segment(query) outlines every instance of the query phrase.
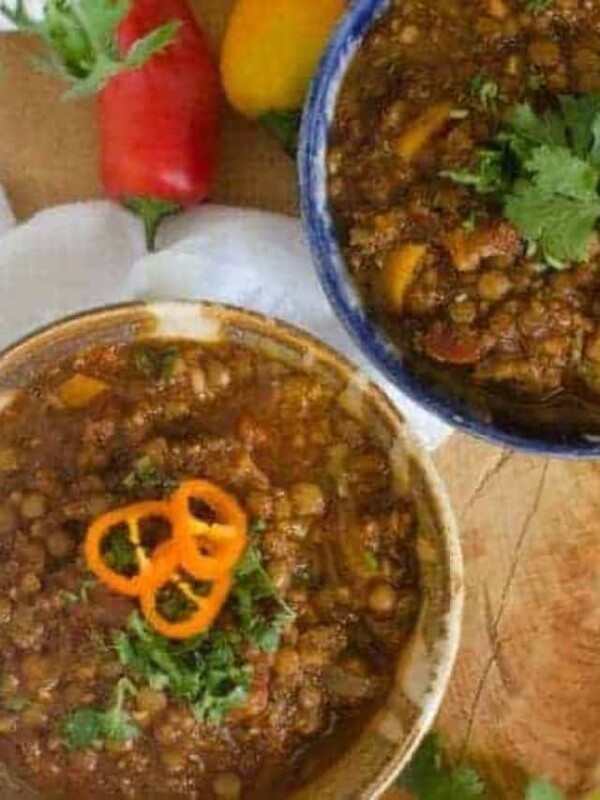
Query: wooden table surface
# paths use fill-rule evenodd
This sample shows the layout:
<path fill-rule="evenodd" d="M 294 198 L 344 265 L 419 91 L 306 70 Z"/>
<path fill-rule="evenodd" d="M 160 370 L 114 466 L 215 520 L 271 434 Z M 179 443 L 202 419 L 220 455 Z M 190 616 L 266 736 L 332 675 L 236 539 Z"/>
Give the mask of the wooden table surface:
<path fill-rule="evenodd" d="M 520 798 L 525 773 L 548 775 L 576 797 L 585 797 L 600 780 L 600 465 L 538 459 L 493 447 L 457 434 L 435 457 L 448 486 L 461 527 L 466 563 L 467 601 L 462 649 L 438 725 L 453 756 L 467 755 L 497 784 L 499 798 Z M 4 66 L 0 90 L 0 176 L 20 219 L 52 204 L 100 196 L 101 192 L 96 172 L 97 142 L 93 101 L 62 104 L 55 81 L 31 71 L 24 60 L 33 45 L 22 36 L 0 35 L 0 61 Z M 226 118 L 222 169 L 215 200 L 295 213 L 297 206 L 294 168 L 266 134 L 229 111 Z M 230 0 L 196 0 L 197 10 L 217 50 Z"/>

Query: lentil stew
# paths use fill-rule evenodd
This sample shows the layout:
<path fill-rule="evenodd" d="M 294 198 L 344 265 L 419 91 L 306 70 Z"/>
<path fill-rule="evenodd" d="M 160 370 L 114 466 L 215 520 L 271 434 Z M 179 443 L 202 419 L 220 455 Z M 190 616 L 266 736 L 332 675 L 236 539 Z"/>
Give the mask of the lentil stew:
<path fill-rule="evenodd" d="M 600 160 L 597 153 L 600 118 L 600 6 L 591 0 L 395 0 L 368 34 L 349 69 L 338 98 L 327 161 L 330 202 L 348 268 L 368 310 L 402 354 L 411 371 L 428 392 L 468 408 L 471 414 L 512 433 L 540 435 L 543 439 L 566 442 L 600 434 L 600 287 L 598 222 L 600 218 Z"/>
<path fill-rule="evenodd" d="M 0 762 L 47 797 L 259 799 L 282 796 L 307 781 L 353 739 L 384 700 L 395 677 L 395 665 L 416 624 L 421 592 L 416 546 L 417 514 L 410 492 L 399 492 L 387 455 L 369 429 L 345 409 L 339 384 L 236 342 L 202 343 L 153 339 L 143 343 L 99 345 L 60 359 L 36 377 L 0 414 Z M 141 613 L 135 599 L 115 592 L 88 572 L 82 545 L 90 524 L 110 510 L 152 500 L 166 501 L 183 482 L 202 477 L 237 499 L 249 520 L 247 549 L 235 569 L 232 591 L 218 620 L 209 631 L 181 642 L 158 635 Z M 136 551 L 117 526 L 102 554 L 113 570 L 128 577 Z M 143 533 L 158 542 L 171 534 L 163 520 L 150 519 Z M 161 598 L 165 614 L 187 613 L 181 598 L 174 591 Z M 210 521 L 210 509 L 198 502 L 192 513 Z"/>

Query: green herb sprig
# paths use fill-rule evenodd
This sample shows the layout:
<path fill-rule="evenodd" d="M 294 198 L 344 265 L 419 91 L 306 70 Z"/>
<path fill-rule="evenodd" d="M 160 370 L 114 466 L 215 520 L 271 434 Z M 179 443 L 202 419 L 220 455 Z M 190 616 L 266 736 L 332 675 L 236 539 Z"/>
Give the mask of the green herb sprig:
<path fill-rule="evenodd" d="M 434 735 L 430 735 L 425 740 L 410 764 L 402 774 L 398 782 L 399 786 L 408 790 L 416 800 L 486 800 L 488 795 L 484 781 L 472 768 L 460 765 L 456 767 L 449 766 L 445 760 L 439 746 L 438 738 Z M 563 793 L 546 780 L 537 779 L 530 782 L 525 794 L 524 800 L 565 800 Z"/>
<path fill-rule="evenodd" d="M 536 14 L 541 12 L 552 6 L 555 0 L 525 0 L 524 6 L 526 11 Z"/>
<path fill-rule="evenodd" d="M 70 83 L 71 87 L 65 94 L 66 98 L 79 97 L 93 93 L 102 88 L 110 79 L 123 72 L 139 68 L 153 56 L 168 47 L 175 39 L 180 24 L 177 20 L 168 22 L 138 40 L 123 55 L 119 52 L 116 36 L 118 28 L 130 9 L 130 0 L 46 0 L 42 18 L 38 20 L 32 17 L 26 7 L 25 0 L 1 0 L 0 5 L 0 14 L 21 31 L 38 36 L 44 44 L 46 53 L 36 58 L 35 63 L 42 70 L 56 74 Z"/>
<path fill-rule="evenodd" d="M 137 688 L 128 678 L 123 678 L 117 683 L 114 702 L 107 710 L 99 710 L 92 708 L 83 708 L 75 710 L 65 720 L 63 724 L 63 735 L 67 748 L 75 750 L 84 749 L 106 740 L 111 741 L 127 741 L 137 738 L 141 731 L 124 709 L 124 705 L 127 695 L 137 695 Z"/>
<path fill-rule="evenodd" d="M 519 105 L 508 124 L 487 147 L 480 149 L 475 169 L 443 172 L 445 177 L 472 188 L 480 194 L 494 196 L 503 208 L 505 217 L 517 228 L 548 265 L 558 268 L 585 261 L 589 254 L 592 237 L 600 218 L 600 95 L 560 96 L 556 109 L 540 114 L 528 104 Z"/>
<path fill-rule="evenodd" d="M 478 99 L 483 108 L 488 109 L 495 109 L 501 96 L 500 86 L 484 71 L 479 71 L 471 79 L 469 83 L 469 91 L 472 96 Z"/>
<path fill-rule="evenodd" d="M 130 618 L 127 631 L 117 635 L 115 645 L 120 661 L 156 689 L 165 690 L 174 696 L 186 700 L 200 721 L 218 725 L 232 709 L 240 705 L 248 698 L 253 671 L 245 658 L 245 652 L 250 645 L 268 653 L 277 649 L 283 627 L 296 616 L 279 595 L 263 565 L 259 550 L 252 544 L 236 569 L 233 589 L 225 614 L 231 614 L 232 625 L 212 628 L 205 634 L 183 643 L 173 642 L 154 632 L 137 613 Z"/>
<path fill-rule="evenodd" d="M 251 682 L 252 668 L 243 661 L 240 650 L 241 638 L 238 633 L 221 631 L 214 629 L 205 635 L 183 643 L 173 642 L 154 632 L 136 612 L 130 618 L 127 631 L 118 635 L 115 644 L 120 661 L 146 680 L 152 688 L 166 691 L 173 696 L 187 701 L 199 720 L 212 724 L 219 724 L 232 709 L 247 699 Z"/>

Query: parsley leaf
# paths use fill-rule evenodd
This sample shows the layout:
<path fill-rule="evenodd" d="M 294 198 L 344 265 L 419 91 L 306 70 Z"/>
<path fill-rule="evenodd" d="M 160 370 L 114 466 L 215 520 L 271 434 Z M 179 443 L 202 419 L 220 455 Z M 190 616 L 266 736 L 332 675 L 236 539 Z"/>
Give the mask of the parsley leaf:
<path fill-rule="evenodd" d="M 428 736 L 414 758 L 400 778 L 399 785 L 407 789 L 420 800 L 479 800 L 485 800 L 484 786 L 482 781 L 474 771 L 465 767 L 458 767 L 454 769 L 447 769 L 444 764 L 440 753 L 436 736 Z"/>
<path fill-rule="evenodd" d="M 63 724 L 63 735 L 68 749 L 85 749 L 103 740 L 118 741 L 128 741 L 139 736 L 140 731 L 129 715 L 123 708 L 126 695 L 136 693 L 137 689 L 128 679 L 122 678 L 117 684 L 114 704 L 106 710 L 99 710 L 91 708 L 77 709 L 68 716 Z"/>

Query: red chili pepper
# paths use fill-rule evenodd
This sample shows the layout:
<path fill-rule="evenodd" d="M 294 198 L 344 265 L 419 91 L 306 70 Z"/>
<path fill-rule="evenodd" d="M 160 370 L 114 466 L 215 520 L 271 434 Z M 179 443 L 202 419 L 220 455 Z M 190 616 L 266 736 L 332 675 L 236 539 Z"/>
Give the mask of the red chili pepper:
<path fill-rule="evenodd" d="M 156 230 L 162 218 L 206 199 L 213 182 L 217 160 L 220 129 L 221 94 L 218 69 L 211 56 L 205 37 L 186 0 L 98 0 L 85 4 L 70 0 L 45 0 L 43 18 L 38 20 L 31 18 L 22 2 L 13 4 L 0 0 L 0 18 L 5 17 L 21 30 L 39 35 L 50 53 L 46 65 L 71 83 L 67 98 L 100 91 L 100 123 L 103 182 L 108 195 L 133 209 L 144 221 L 149 249 L 153 249 Z"/>
<path fill-rule="evenodd" d="M 122 73 L 111 79 L 101 93 L 100 102 L 101 156 L 103 181 L 107 195 L 131 207 L 144 221 L 149 249 L 153 249 L 157 226 L 163 217 L 205 200 L 212 186 L 218 155 L 221 101 L 218 70 L 210 54 L 205 37 L 185 0 L 134 0 L 130 11 L 119 27 L 117 40 L 121 52 L 127 52 L 136 41 L 167 22 L 177 19 L 181 23 L 173 42 L 138 69 Z"/>

